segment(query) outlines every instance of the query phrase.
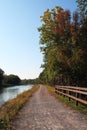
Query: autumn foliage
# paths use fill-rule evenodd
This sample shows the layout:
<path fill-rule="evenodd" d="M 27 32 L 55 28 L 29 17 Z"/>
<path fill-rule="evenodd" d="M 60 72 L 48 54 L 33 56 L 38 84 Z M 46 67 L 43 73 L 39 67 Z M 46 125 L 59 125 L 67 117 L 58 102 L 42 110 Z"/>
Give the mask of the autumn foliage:
<path fill-rule="evenodd" d="M 42 26 L 38 29 L 40 33 L 40 38 L 41 50 L 44 55 L 44 64 L 42 65 L 43 69 L 43 71 L 40 75 L 39 78 L 43 80 L 45 82 L 55 84 L 73 85 L 80 86 L 87 86 L 87 18 L 85 15 L 84 18 L 80 16 L 78 12 L 76 10 L 72 15 L 71 12 L 68 10 L 64 10 L 60 7 L 55 7 L 54 9 L 45 11 L 43 16 L 41 17 L 41 21 L 43 22 Z"/>

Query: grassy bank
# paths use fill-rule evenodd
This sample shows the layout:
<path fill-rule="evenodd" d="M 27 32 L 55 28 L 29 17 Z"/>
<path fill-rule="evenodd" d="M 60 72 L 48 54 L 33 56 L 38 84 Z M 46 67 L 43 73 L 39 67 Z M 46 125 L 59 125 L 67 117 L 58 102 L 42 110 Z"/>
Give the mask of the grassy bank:
<path fill-rule="evenodd" d="M 66 97 L 59 95 L 55 93 L 55 88 L 50 86 L 47 86 L 48 89 L 53 96 L 54 96 L 60 101 L 68 106 L 70 106 L 70 107 L 79 111 L 82 113 L 87 115 L 87 106 L 85 106 L 79 103 L 77 107 L 75 104 L 75 101 L 71 99 L 71 101 L 69 101 L 68 97 Z"/>
<path fill-rule="evenodd" d="M 39 85 L 34 86 L 32 89 L 31 89 L 27 91 L 26 91 L 23 93 L 17 96 L 17 98 L 16 98 L 12 100 L 11 100 L 3 105 L 0 109 L 0 130 L 8 130 L 10 125 L 11 120 L 12 120 L 17 113 L 22 107 L 27 100 L 29 100 L 29 96 L 30 98 L 34 92 L 39 88 Z"/>

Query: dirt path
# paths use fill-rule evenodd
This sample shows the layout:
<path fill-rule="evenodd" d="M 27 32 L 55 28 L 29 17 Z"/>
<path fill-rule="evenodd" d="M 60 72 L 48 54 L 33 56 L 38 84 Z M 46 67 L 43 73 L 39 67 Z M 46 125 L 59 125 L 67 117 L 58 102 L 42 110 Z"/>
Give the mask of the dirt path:
<path fill-rule="evenodd" d="M 65 106 L 61 103 L 57 101 L 54 97 L 50 95 L 46 87 L 45 87 L 41 85 L 39 89 L 30 99 L 21 110 L 15 118 L 12 123 L 12 125 L 11 130 L 87 130 L 87 119 L 86 121 L 85 116 L 81 115 L 80 113 L 76 111 L 71 109 L 71 108 Z"/>

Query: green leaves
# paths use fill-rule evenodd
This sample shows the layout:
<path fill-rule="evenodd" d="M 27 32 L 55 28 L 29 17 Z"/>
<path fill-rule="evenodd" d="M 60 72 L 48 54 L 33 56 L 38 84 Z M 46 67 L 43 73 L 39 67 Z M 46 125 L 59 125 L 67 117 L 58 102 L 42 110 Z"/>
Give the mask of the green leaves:
<path fill-rule="evenodd" d="M 51 10 L 46 10 L 41 18 L 41 20 L 43 23 L 41 27 L 39 29 L 40 33 L 40 37 L 41 51 L 43 53 L 44 57 L 43 71 L 40 76 L 40 78 L 49 83 L 61 83 L 67 85 L 73 84 L 76 85 L 86 85 L 85 81 L 84 81 L 87 77 L 86 78 L 87 68 L 86 70 L 87 62 L 86 58 L 87 54 L 87 30 L 87 22 L 82 22 L 82 17 L 79 16 L 78 12 L 75 11 L 72 16 L 69 10 L 64 10 L 60 7 L 55 7 L 55 8 L 50 11 Z M 81 79 L 82 77 L 82 81 Z"/>
<path fill-rule="evenodd" d="M 86 15 L 87 17 L 87 0 L 76 0 L 76 1 L 78 4 L 78 8 L 80 12 L 80 14 L 85 16 Z"/>
<path fill-rule="evenodd" d="M 0 85 L 2 85 L 2 83 L 4 72 L 1 68 L 0 70 Z"/>

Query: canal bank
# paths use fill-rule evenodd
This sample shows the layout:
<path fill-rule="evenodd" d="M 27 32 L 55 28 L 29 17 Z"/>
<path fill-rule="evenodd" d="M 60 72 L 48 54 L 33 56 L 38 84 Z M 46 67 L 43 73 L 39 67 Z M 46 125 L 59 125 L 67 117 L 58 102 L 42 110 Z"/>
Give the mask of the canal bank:
<path fill-rule="evenodd" d="M 33 85 L 18 85 L 16 86 L 12 86 L 4 88 L 2 88 L 2 90 L 0 92 L 0 106 L 1 106 L 6 102 L 17 97 L 17 96 L 25 91 L 26 91 L 32 88 Z"/>
<path fill-rule="evenodd" d="M 35 85 L 37 86 L 33 86 L 30 90 L 26 91 L 21 94 L 19 94 L 16 98 L 11 100 L 12 101 L 9 101 L 3 105 L 0 109 L 0 130 L 8 130 L 9 126 L 10 128 L 10 123 L 11 121 L 17 113 L 22 107 L 29 99 L 36 90 L 37 92 L 37 90 L 39 87 L 39 85 Z"/>

